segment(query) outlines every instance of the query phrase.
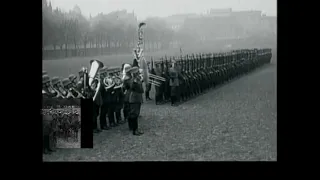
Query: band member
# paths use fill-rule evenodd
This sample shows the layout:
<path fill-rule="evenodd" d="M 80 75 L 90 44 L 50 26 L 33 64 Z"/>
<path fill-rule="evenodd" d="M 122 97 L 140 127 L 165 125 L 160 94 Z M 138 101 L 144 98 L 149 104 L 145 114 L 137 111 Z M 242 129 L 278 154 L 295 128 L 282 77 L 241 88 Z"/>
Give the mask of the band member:
<path fill-rule="evenodd" d="M 108 106 L 108 118 L 110 126 L 110 127 L 114 127 L 118 126 L 118 124 L 115 120 L 115 116 L 116 102 L 116 96 L 114 86 L 112 87 L 107 91 L 106 92 L 107 98 L 106 98 Z M 113 74 L 110 74 L 110 76 L 111 76 L 113 80 L 114 79 Z"/>
<path fill-rule="evenodd" d="M 124 116 L 124 120 L 125 122 L 128 121 L 129 114 L 130 110 L 129 102 L 130 82 L 132 78 L 132 76 L 129 70 L 131 69 L 131 65 L 127 64 L 123 64 L 122 66 L 123 76 L 122 80 L 123 82 L 123 87 L 122 87 L 124 95 L 124 100 L 123 98 L 124 103 L 123 112 Z M 132 129 L 130 122 L 129 124 L 129 129 Z"/>
<path fill-rule="evenodd" d="M 171 88 L 171 94 L 170 92 L 171 98 L 171 104 L 172 106 L 176 106 L 177 100 L 178 90 L 179 86 L 178 71 L 176 66 L 175 65 L 175 61 L 173 61 L 172 66 L 169 70 L 170 81 L 169 84 Z"/>
<path fill-rule="evenodd" d="M 105 87 L 101 89 L 101 93 L 102 101 L 100 119 L 100 128 L 103 130 L 107 130 L 111 129 L 109 125 L 108 127 L 107 120 L 108 106 L 108 102 L 107 97 L 108 99 L 107 91 L 109 91 L 110 90 Z M 105 74 L 104 76 L 106 69 L 105 67 L 101 69 L 102 74 L 101 72 L 100 74 L 101 74 L 102 81 L 100 81 L 104 84 L 101 86 L 105 86 L 105 82 L 103 81 L 110 81 L 110 79 L 106 79 L 106 78 Z M 108 82 L 107 84 L 112 84 L 112 82 Z M 110 88 L 112 88 L 111 86 Z"/>
<path fill-rule="evenodd" d="M 92 83 L 91 87 L 92 89 L 96 89 L 97 90 L 95 91 L 99 91 L 97 95 L 97 97 L 95 101 L 93 103 L 93 133 L 98 133 L 102 131 L 99 128 L 98 130 L 97 123 L 97 119 L 100 114 L 100 109 L 102 105 L 102 100 L 101 91 L 103 86 L 100 86 L 101 89 L 99 90 L 95 88 L 97 88 L 98 82 L 98 81 L 96 78 Z"/>
<path fill-rule="evenodd" d="M 116 100 L 115 107 L 115 111 L 116 119 L 118 124 L 123 124 L 125 123 L 121 116 L 121 110 L 123 109 L 124 103 L 124 95 L 122 87 L 120 87 L 122 83 L 122 81 L 119 77 L 119 75 L 116 75 L 118 76 L 114 78 L 115 85 L 116 87 L 114 88 Z"/>
<path fill-rule="evenodd" d="M 140 135 L 144 134 L 140 131 L 139 132 L 138 123 L 138 118 L 140 114 L 140 112 L 142 101 L 142 95 L 144 91 L 142 86 L 142 82 L 140 78 L 139 72 L 139 68 L 137 67 L 132 67 L 130 71 L 132 75 L 132 79 L 130 81 L 129 97 L 130 109 L 128 121 L 129 122 L 129 126 L 131 126 L 133 131 L 133 135 Z"/>
<path fill-rule="evenodd" d="M 147 85 L 146 83 L 146 87 L 145 96 L 146 100 L 152 100 L 150 97 L 149 93 L 150 93 L 151 88 L 152 86 L 150 81 Z M 148 62 L 147 64 L 148 66 L 148 70 L 150 74 L 154 74 L 155 76 L 155 73 L 153 73 L 151 68 L 150 65 L 152 63 Z"/>

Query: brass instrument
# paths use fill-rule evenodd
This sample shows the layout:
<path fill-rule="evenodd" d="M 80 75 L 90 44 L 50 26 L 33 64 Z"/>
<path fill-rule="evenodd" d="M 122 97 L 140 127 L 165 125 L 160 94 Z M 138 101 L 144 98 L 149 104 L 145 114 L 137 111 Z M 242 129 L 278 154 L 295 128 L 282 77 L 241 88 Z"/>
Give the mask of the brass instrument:
<path fill-rule="evenodd" d="M 57 95 L 56 94 L 55 98 L 66 98 L 67 93 L 62 87 L 60 79 L 57 77 L 53 77 L 51 81 L 53 89 L 54 90 L 56 91 Z"/>
<path fill-rule="evenodd" d="M 98 73 L 101 68 L 103 68 L 103 63 L 97 60 L 91 60 L 90 63 L 90 70 L 88 74 L 87 74 L 89 78 L 88 86 L 93 90 L 95 91 L 95 93 L 93 97 L 93 101 L 95 101 L 100 90 L 101 85 L 100 78 L 99 74 Z M 97 79 L 97 86 L 96 88 L 92 86 L 95 79 L 96 81 Z M 85 82 L 85 86 L 86 84 L 86 78 L 84 78 Z M 96 75 L 98 74 L 98 76 Z M 85 75 L 86 77 L 86 74 Z"/>
<path fill-rule="evenodd" d="M 76 98 L 73 93 L 74 93 L 72 89 L 72 82 L 68 79 L 70 78 L 65 78 L 61 81 L 63 86 L 63 87 L 67 92 L 66 98 Z"/>
<path fill-rule="evenodd" d="M 43 85 L 42 93 L 43 95 L 56 96 L 57 94 L 57 93 L 53 88 L 51 84 L 50 77 L 47 75 L 43 75 L 42 80 L 43 78 L 43 83 L 42 81 Z"/>
<path fill-rule="evenodd" d="M 131 66 L 130 64 L 123 64 L 122 71 L 122 78 L 121 78 L 123 82 L 126 78 L 128 78 L 127 74 L 128 70 L 132 67 Z"/>
<path fill-rule="evenodd" d="M 122 88 L 123 84 L 122 77 L 121 79 L 121 75 L 120 71 L 121 73 L 121 68 L 117 68 L 115 69 L 114 70 L 114 75 L 113 80 L 115 84 L 114 90 L 115 89 Z"/>

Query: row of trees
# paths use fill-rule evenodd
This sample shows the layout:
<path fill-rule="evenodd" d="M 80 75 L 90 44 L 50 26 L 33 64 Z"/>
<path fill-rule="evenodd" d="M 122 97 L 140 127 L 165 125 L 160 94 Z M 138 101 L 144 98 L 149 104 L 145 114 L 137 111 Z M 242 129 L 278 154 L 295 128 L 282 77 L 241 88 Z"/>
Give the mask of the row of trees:
<path fill-rule="evenodd" d="M 67 57 L 68 50 L 72 49 L 75 51 L 82 49 L 85 53 L 88 48 L 117 48 L 122 47 L 127 48 L 131 48 L 136 45 L 137 37 L 137 26 L 138 22 L 137 19 L 133 13 L 128 13 L 125 11 L 118 11 L 107 14 L 101 13 L 88 19 L 83 16 L 79 7 L 76 6 L 68 12 L 63 12 L 60 8 L 53 9 L 50 2 L 46 0 L 42 0 L 43 16 L 43 50 L 65 50 Z M 168 47 L 173 37 L 174 33 L 165 26 L 165 22 L 157 18 L 150 18 L 145 21 L 148 25 L 145 29 L 145 43 L 159 49 Z"/>

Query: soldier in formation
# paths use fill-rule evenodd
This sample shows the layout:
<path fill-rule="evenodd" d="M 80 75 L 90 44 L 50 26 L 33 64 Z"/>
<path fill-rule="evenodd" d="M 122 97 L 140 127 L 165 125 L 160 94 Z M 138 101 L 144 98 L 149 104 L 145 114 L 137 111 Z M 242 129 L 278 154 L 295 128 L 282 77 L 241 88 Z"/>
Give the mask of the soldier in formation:
<path fill-rule="evenodd" d="M 171 104 L 175 106 L 179 103 L 189 100 L 190 98 L 195 97 L 218 85 L 228 82 L 234 78 L 250 72 L 263 65 L 271 62 L 271 49 L 244 49 L 242 50 L 235 50 L 227 53 L 193 54 L 178 58 L 172 57 L 169 58 L 172 65 L 170 69 L 168 69 L 167 57 L 159 62 L 155 62 L 156 64 L 155 71 L 157 75 L 165 78 L 166 82 L 157 81 L 161 85 L 155 87 L 156 91 L 155 99 L 157 105 L 165 103 L 169 94 L 171 98 Z M 168 84 L 169 85 L 170 93 L 168 90 Z"/>

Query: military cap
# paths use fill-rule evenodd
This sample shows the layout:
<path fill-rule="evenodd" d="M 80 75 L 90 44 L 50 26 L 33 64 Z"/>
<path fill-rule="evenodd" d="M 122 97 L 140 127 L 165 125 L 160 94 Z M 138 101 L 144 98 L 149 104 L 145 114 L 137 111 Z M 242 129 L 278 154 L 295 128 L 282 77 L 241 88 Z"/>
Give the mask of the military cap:
<path fill-rule="evenodd" d="M 123 68 L 125 72 L 125 73 L 129 72 L 130 68 L 131 70 L 131 65 L 129 64 L 124 64 Z"/>
<path fill-rule="evenodd" d="M 52 85 L 55 85 L 59 83 L 60 81 L 59 77 L 56 76 L 52 78 L 51 81 Z"/>
<path fill-rule="evenodd" d="M 42 78 L 42 83 L 44 84 L 50 82 L 50 79 L 48 75 L 43 75 Z"/>
<path fill-rule="evenodd" d="M 72 84 L 70 80 L 68 79 L 70 78 L 65 78 L 62 80 L 62 84 L 64 88 L 65 87 L 71 84 Z"/>
<path fill-rule="evenodd" d="M 70 74 L 68 78 L 69 78 L 70 81 L 72 81 L 76 79 L 77 78 L 74 74 Z"/>

